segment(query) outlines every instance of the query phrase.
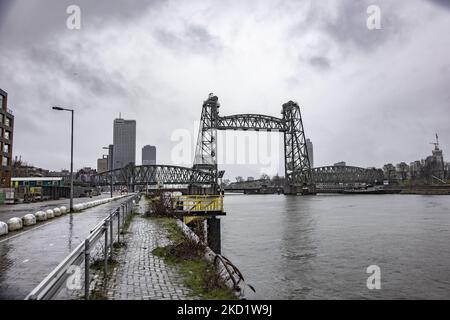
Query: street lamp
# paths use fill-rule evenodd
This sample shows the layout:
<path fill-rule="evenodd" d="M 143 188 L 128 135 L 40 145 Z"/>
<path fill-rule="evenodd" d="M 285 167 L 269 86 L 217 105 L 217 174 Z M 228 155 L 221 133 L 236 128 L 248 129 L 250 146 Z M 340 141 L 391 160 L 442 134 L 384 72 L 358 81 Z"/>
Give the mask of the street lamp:
<path fill-rule="evenodd" d="M 112 173 L 113 168 L 109 168 L 110 174 L 110 197 L 113 198 L 113 171 Z M 108 166 L 112 166 L 112 160 L 108 158 Z M 111 148 L 107 147 L 103 147 L 103 149 L 105 149 L 109 150 Z M 111 155 L 110 156 L 111 158 Z"/>
<path fill-rule="evenodd" d="M 74 110 L 72 109 L 67 109 L 55 106 L 51 109 L 58 111 L 67 111 L 71 112 L 71 155 L 70 174 L 70 212 L 73 212 L 73 138 L 74 118 Z"/>

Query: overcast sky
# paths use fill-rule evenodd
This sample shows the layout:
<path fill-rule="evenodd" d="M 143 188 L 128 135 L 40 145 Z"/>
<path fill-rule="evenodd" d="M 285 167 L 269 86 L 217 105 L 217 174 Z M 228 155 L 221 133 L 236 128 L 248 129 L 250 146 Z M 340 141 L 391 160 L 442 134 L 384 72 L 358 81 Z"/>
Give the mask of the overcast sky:
<path fill-rule="evenodd" d="M 56 105 L 76 108 L 75 167 L 96 166 L 96 160 L 103 152 L 102 147 L 112 143 L 112 122 L 121 112 L 124 119 L 137 119 L 137 161 L 139 165 L 143 144 L 157 145 L 157 162 L 185 165 L 173 157 L 178 132 L 191 132 L 194 141 L 203 101 L 211 91 L 218 95 L 221 105 L 220 114 L 259 113 L 280 117 L 281 105 L 290 100 L 297 101 L 301 107 L 306 134 L 314 143 L 314 166 L 328 165 L 342 160 L 351 165 L 366 167 L 419 159 L 430 155 L 435 133 L 439 135 L 445 158 L 450 154 L 450 2 L 445 0 L 359 1 L 137 1 L 0 0 L 0 87 L 9 93 L 9 107 L 14 110 L 15 124 L 13 154 L 36 166 L 56 170 L 69 167 L 70 114 L 52 111 L 49 106 Z M 231 164 L 224 166 L 229 177 L 257 175 L 262 171 L 274 172 L 281 169 L 266 169 L 259 165 Z M 381 8 L 381 30 L 369 30 L 366 25 L 367 7 L 373 3 Z M 81 9 L 81 30 L 68 30 L 66 7 L 76 3 Z M 282 163 L 281 144 L 271 143 L 276 146 L 276 158 Z M 239 136 L 232 132 L 218 138 L 233 140 Z M 255 136 L 243 133 L 246 140 Z"/>

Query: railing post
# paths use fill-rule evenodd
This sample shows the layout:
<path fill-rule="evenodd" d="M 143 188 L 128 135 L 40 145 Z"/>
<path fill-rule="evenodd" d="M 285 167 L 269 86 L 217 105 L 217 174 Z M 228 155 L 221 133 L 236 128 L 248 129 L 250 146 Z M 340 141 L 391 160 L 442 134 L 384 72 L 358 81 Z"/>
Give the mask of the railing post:
<path fill-rule="evenodd" d="M 84 247 L 85 261 L 85 299 L 87 300 L 89 299 L 90 275 L 89 276 L 90 268 L 90 246 L 89 239 L 85 239 Z"/>
<path fill-rule="evenodd" d="M 110 220 L 110 255 L 111 261 L 113 258 L 113 239 L 114 241 L 113 232 L 113 215 L 111 215 Z"/>
<path fill-rule="evenodd" d="M 118 236 L 117 234 L 118 243 L 120 243 L 120 210 L 121 212 L 120 208 L 120 206 L 117 210 L 118 222 L 117 226 L 117 230 Z"/>
<path fill-rule="evenodd" d="M 105 223 L 103 227 L 105 234 L 105 238 L 104 255 L 104 268 L 105 278 L 108 270 L 108 234 L 107 221 L 105 221 Z"/>

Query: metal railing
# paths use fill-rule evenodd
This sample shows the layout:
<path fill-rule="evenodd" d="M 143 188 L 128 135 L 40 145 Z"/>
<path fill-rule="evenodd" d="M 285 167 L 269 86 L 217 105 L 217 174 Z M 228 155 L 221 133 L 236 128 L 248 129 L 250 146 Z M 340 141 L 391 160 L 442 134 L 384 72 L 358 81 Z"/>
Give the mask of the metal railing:
<path fill-rule="evenodd" d="M 180 196 L 176 198 L 176 210 L 188 212 L 199 212 L 218 211 L 223 212 L 223 194 L 219 195 L 186 195 Z"/>
<path fill-rule="evenodd" d="M 97 254 L 103 261 L 103 268 L 106 277 L 108 269 L 108 259 L 112 260 L 114 244 L 117 240 L 120 244 L 121 226 L 122 228 L 127 218 L 132 212 L 134 204 L 138 204 L 139 194 L 135 194 L 123 202 L 91 230 L 89 236 L 72 251 L 43 281 L 30 292 L 24 300 L 49 300 L 55 298 L 65 285 L 71 290 L 84 290 L 84 299 L 89 299 L 90 295 L 91 269 L 91 259 Z M 80 270 L 84 265 L 84 281 L 81 281 L 83 275 Z M 101 250 L 95 250 L 99 245 L 101 246 Z M 104 237 L 103 246 L 101 241 L 100 241 Z M 113 233 L 116 228 L 116 235 Z M 73 280 L 73 283 L 67 283 Z"/>

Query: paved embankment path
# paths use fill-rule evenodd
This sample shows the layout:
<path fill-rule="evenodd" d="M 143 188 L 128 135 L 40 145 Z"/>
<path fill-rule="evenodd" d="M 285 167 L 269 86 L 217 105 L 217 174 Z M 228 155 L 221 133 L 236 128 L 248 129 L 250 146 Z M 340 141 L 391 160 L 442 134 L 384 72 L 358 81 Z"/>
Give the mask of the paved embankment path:
<path fill-rule="evenodd" d="M 53 209 L 57 207 L 65 206 L 69 209 L 70 199 L 63 199 L 38 202 L 17 204 L 4 204 L 0 205 L 0 221 L 6 222 L 9 218 L 16 217 L 22 218 L 25 214 L 33 214 L 38 211 L 45 211 L 48 209 Z M 110 198 L 110 193 L 103 193 L 98 196 L 78 198 L 74 198 L 74 205 L 87 202 L 103 199 Z M 115 193 L 114 196 L 120 195 L 119 193 Z"/>
<path fill-rule="evenodd" d="M 91 229 L 129 197 L 124 198 L 101 205 L 87 209 L 79 213 L 69 214 L 42 223 L 31 229 L 20 232 L 13 236 L 5 239 L 0 238 L 0 299 L 24 299 L 31 291 L 36 286 L 81 242 L 88 236 Z"/>
<path fill-rule="evenodd" d="M 183 277 L 178 273 L 176 268 L 168 265 L 160 258 L 153 255 L 152 250 L 158 247 L 170 244 L 167 231 L 161 224 L 154 220 L 148 219 L 141 216 L 135 216 L 132 221 L 128 232 L 125 236 L 126 247 L 121 250 L 116 258 L 118 265 L 113 270 L 106 287 L 106 297 L 110 300 L 144 300 L 148 299 L 153 300 L 166 300 L 193 299 L 197 298 L 189 295 L 191 291 L 183 285 Z"/>

